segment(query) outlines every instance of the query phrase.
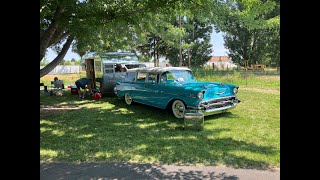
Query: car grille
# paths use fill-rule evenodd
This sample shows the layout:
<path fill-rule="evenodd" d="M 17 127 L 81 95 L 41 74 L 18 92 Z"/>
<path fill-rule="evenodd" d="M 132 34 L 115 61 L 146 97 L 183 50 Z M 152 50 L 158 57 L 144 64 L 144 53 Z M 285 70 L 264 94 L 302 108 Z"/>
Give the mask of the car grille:
<path fill-rule="evenodd" d="M 238 102 L 238 100 L 234 96 L 232 97 L 227 97 L 215 99 L 210 100 L 201 102 L 199 105 L 201 105 L 199 106 L 205 109 L 203 110 L 208 110 L 212 109 L 225 107 L 230 106 L 234 105 L 233 104 Z"/>

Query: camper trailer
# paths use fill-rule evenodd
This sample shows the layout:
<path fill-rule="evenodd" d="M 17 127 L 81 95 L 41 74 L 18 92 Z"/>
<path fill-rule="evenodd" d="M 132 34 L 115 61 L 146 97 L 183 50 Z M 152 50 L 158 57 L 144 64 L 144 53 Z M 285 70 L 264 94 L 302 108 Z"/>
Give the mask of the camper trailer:
<path fill-rule="evenodd" d="M 104 53 L 92 52 L 83 56 L 82 60 L 82 64 L 85 68 L 87 72 L 87 76 L 93 80 L 92 88 L 95 89 L 96 84 L 94 83 L 98 82 L 100 86 L 99 88 L 100 92 L 104 94 L 109 93 L 114 93 L 114 89 L 116 85 L 116 82 L 120 81 L 120 82 L 124 80 L 127 70 L 135 68 L 146 67 L 146 65 L 138 62 L 138 58 L 135 53 L 127 52 L 108 52 Z M 97 71 L 102 71 L 98 77 L 95 77 Z"/>

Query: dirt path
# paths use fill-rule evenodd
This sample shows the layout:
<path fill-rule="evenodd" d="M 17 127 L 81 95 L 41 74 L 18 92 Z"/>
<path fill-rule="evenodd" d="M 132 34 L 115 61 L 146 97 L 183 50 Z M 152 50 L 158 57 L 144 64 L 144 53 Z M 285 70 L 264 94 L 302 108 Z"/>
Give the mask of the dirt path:
<path fill-rule="evenodd" d="M 169 165 L 147 164 L 117 163 L 84 163 L 78 164 L 56 163 L 40 163 L 40 180 L 71 179 L 86 179 L 90 180 L 115 179 L 206 179 L 229 180 L 275 180 L 280 179 L 280 169 L 270 170 L 244 169 L 237 169 L 226 167 L 204 166 L 181 166 Z"/>
<path fill-rule="evenodd" d="M 40 105 L 40 114 L 45 114 L 56 113 L 60 113 L 65 111 L 72 110 L 81 109 L 77 106 L 71 105 Z"/>

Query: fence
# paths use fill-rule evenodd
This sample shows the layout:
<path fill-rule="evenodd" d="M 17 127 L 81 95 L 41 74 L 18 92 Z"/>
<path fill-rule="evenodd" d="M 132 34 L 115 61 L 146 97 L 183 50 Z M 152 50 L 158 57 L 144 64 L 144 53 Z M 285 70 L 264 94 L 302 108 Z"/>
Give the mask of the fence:
<path fill-rule="evenodd" d="M 222 70 L 204 69 L 193 69 L 193 74 L 194 72 L 195 76 L 199 76 L 203 77 L 215 75 L 226 75 L 239 74 L 256 75 L 261 76 L 274 75 L 280 75 L 280 68 L 276 68 L 278 69 L 264 70 L 227 70 Z"/>
<path fill-rule="evenodd" d="M 57 66 L 50 72 L 47 74 L 73 74 L 80 73 L 80 67 L 81 69 L 80 65 L 59 65 Z M 45 66 L 40 66 L 40 70 L 41 69 Z"/>

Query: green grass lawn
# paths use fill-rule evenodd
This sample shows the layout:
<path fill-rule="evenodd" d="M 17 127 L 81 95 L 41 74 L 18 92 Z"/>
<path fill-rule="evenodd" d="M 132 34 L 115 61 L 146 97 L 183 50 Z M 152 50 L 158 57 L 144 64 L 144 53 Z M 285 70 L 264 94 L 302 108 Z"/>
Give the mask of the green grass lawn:
<path fill-rule="evenodd" d="M 278 89 L 270 92 L 257 89 L 242 89 L 240 85 L 238 96 L 242 101 L 236 108 L 224 113 L 205 117 L 205 123 L 203 131 L 187 130 L 182 130 L 183 120 L 175 119 L 171 112 L 139 104 L 128 106 L 122 100 L 115 97 L 106 97 L 99 101 L 90 100 L 78 101 L 78 96 L 71 95 L 67 88 L 63 97 L 52 97 L 45 94 L 40 94 L 40 106 L 51 106 L 51 109 L 40 109 L 40 155 L 41 161 L 50 162 L 130 162 L 151 163 L 182 164 L 225 165 L 234 167 L 261 168 L 280 167 L 280 97 Z"/>

